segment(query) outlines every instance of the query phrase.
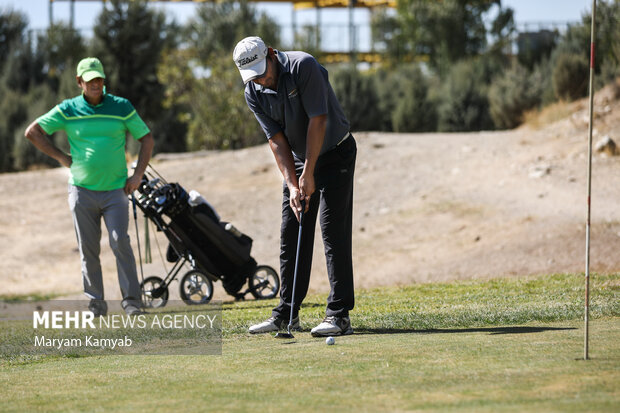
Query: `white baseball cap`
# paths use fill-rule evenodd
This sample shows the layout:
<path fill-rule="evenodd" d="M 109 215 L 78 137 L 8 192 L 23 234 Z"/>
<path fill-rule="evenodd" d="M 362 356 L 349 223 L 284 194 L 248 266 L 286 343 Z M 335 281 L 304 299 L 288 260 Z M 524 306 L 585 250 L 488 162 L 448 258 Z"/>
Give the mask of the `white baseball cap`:
<path fill-rule="evenodd" d="M 260 37 L 252 36 L 250 37 L 246 37 L 237 44 L 233 52 L 233 59 L 239 70 L 244 83 L 245 84 L 254 79 L 263 75 L 266 70 L 266 57 L 268 53 L 268 49 L 263 40 Z"/>

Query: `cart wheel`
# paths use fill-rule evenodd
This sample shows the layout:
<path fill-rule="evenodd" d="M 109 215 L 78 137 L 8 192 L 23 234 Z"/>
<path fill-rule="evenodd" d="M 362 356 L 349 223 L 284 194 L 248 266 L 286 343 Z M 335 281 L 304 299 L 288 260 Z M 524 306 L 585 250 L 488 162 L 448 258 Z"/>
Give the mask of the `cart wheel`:
<path fill-rule="evenodd" d="M 270 299 L 276 297 L 280 287 L 280 280 L 276 271 L 271 266 L 262 265 L 257 267 L 253 275 L 249 278 L 248 282 L 251 294 L 257 299 Z"/>
<path fill-rule="evenodd" d="M 213 295 L 213 284 L 206 274 L 198 270 L 191 270 L 182 277 L 180 284 L 180 297 L 187 305 L 194 305 L 205 304 L 209 302 Z"/>
<path fill-rule="evenodd" d="M 162 278 L 155 276 L 150 276 L 141 283 L 141 287 L 143 294 L 144 307 L 149 308 L 155 308 L 164 307 L 168 301 L 169 293 L 168 288 L 162 284 L 164 284 Z"/>

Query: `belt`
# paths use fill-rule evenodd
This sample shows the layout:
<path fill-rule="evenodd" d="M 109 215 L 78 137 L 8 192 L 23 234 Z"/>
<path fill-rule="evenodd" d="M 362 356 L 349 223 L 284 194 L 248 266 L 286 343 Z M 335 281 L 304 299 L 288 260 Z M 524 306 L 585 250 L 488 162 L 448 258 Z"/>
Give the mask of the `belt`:
<path fill-rule="evenodd" d="M 335 145 L 338 146 L 348 139 L 351 135 L 350 131 L 349 133 L 348 131 L 343 138 Z"/>

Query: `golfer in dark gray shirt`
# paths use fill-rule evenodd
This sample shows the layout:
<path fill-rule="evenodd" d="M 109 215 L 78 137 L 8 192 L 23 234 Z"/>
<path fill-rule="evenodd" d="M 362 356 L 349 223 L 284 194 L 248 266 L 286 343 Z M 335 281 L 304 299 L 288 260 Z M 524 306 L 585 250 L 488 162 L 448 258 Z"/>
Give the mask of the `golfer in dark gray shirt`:
<path fill-rule="evenodd" d="M 319 213 L 331 291 L 327 300 L 326 316 L 323 322 L 311 330 L 312 336 L 327 336 L 353 334 L 348 312 L 354 308 L 354 295 L 352 257 L 352 215 L 354 170 L 357 149 L 355 141 L 349 130 L 349 124 L 329 83 L 327 71 L 309 54 L 302 52 L 281 52 L 268 47 L 259 37 L 248 37 L 239 42 L 234 50 L 233 57 L 245 84 L 246 101 L 265 133 L 277 164 L 284 178 L 283 193 L 280 260 L 282 284 L 280 304 L 272 310 L 272 317 L 249 328 L 250 333 L 272 332 L 286 327 L 292 310 L 294 328 L 299 328 L 299 308 L 308 291 L 311 269 L 316 218 Z M 304 228 L 302 235 L 295 298 L 295 308 L 290 308 L 301 201 L 305 201 Z"/>

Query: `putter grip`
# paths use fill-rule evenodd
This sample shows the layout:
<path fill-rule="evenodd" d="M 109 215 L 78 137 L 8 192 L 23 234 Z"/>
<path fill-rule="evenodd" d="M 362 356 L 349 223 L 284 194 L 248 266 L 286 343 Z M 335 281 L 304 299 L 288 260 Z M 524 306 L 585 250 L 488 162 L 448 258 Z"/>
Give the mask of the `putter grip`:
<path fill-rule="evenodd" d="M 301 200 L 301 204 L 300 221 L 300 225 L 302 224 L 305 211 L 306 200 Z"/>

